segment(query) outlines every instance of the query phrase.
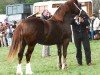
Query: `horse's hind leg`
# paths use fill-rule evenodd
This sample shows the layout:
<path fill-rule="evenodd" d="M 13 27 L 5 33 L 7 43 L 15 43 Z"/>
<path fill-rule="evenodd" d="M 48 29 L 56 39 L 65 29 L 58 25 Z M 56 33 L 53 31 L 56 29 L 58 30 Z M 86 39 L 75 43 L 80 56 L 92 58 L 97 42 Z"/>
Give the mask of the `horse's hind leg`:
<path fill-rule="evenodd" d="M 58 66 L 60 70 L 62 66 L 61 58 L 62 56 L 61 45 L 57 45 L 58 53 L 58 58 L 59 56 L 58 61 L 57 67 Z"/>
<path fill-rule="evenodd" d="M 31 75 L 32 73 L 30 62 L 31 55 L 34 49 L 35 44 L 34 46 L 32 45 L 28 45 L 28 48 L 26 54 L 26 63 L 27 61 L 26 68 L 26 75 Z"/>
<path fill-rule="evenodd" d="M 67 40 L 64 40 L 63 45 L 63 50 L 62 63 L 62 69 L 65 69 L 67 67 L 66 60 L 67 52 L 67 48 L 69 44 L 69 39 L 65 39 Z"/>
<path fill-rule="evenodd" d="M 18 58 L 19 62 L 18 67 L 17 65 L 17 70 L 16 74 L 19 75 L 23 75 L 22 68 L 21 67 L 21 63 L 23 56 L 24 50 L 26 45 L 25 44 L 21 44 L 19 48 Z"/>

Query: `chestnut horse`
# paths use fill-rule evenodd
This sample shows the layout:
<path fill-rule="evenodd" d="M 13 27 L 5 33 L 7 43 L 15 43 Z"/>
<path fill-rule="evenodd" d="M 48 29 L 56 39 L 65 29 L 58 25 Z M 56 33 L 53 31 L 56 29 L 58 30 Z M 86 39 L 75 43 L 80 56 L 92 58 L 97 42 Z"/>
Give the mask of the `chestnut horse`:
<path fill-rule="evenodd" d="M 66 68 L 66 63 L 67 49 L 71 36 L 71 30 L 70 26 L 71 20 L 70 20 L 72 15 L 75 14 L 76 14 L 76 15 L 80 13 L 79 6 L 79 4 L 77 0 L 68 0 L 68 1 L 61 5 L 50 19 L 46 20 L 41 19 L 36 17 L 28 17 L 28 18 L 21 21 L 20 22 L 15 30 L 13 35 L 12 44 L 10 49 L 9 54 L 8 56 L 9 60 L 14 58 L 14 57 L 17 53 L 18 51 L 18 57 L 19 63 L 17 67 L 17 73 L 18 75 L 22 75 L 23 73 L 21 67 L 21 63 L 23 56 L 24 50 L 27 44 L 28 46 L 28 48 L 26 52 L 26 73 L 27 75 L 31 75 L 32 73 L 31 67 L 30 65 L 30 61 L 31 55 L 33 51 L 35 46 L 37 43 L 45 45 L 52 45 L 56 44 L 58 49 L 59 62 L 58 63 L 59 68 L 64 69 Z"/>

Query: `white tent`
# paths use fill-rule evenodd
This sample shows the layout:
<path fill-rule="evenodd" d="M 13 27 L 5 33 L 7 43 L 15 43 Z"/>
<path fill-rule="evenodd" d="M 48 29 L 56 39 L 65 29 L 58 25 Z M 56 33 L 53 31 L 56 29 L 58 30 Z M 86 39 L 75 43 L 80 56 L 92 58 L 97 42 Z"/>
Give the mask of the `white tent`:
<path fill-rule="evenodd" d="M 92 2 L 92 0 L 77 0 L 80 2 Z"/>
<path fill-rule="evenodd" d="M 7 18 L 5 14 L 0 14 L 0 22 L 5 22 L 3 21 Z"/>

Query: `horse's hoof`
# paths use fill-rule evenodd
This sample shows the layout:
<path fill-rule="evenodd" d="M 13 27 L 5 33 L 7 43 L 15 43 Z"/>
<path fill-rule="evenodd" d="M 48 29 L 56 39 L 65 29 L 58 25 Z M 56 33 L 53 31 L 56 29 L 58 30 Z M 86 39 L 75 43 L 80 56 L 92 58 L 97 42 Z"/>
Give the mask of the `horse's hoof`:
<path fill-rule="evenodd" d="M 23 75 L 22 71 L 21 73 L 16 73 L 16 75 Z"/>
<path fill-rule="evenodd" d="M 60 70 L 62 67 L 62 65 L 61 64 L 57 64 L 57 68 Z"/>
<path fill-rule="evenodd" d="M 26 75 L 32 75 L 34 73 L 32 72 L 26 72 Z"/>
<path fill-rule="evenodd" d="M 66 64 L 62 64 L 62 70 L 67 69 L 67 65 Z"/>
<path fill-rule="evenodd" d="M 28 74 L 25 75 L 32 75 L 32 73 Z"/>

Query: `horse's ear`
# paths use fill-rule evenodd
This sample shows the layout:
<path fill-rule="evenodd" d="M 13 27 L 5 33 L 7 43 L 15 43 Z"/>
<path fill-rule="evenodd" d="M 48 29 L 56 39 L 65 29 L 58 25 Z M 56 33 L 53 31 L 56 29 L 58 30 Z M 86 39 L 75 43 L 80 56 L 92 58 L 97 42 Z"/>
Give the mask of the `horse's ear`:
<path fill-rule="evenodd" d="M 78 0 L 71 0 L 75 3 L 78 4 Z"/>

